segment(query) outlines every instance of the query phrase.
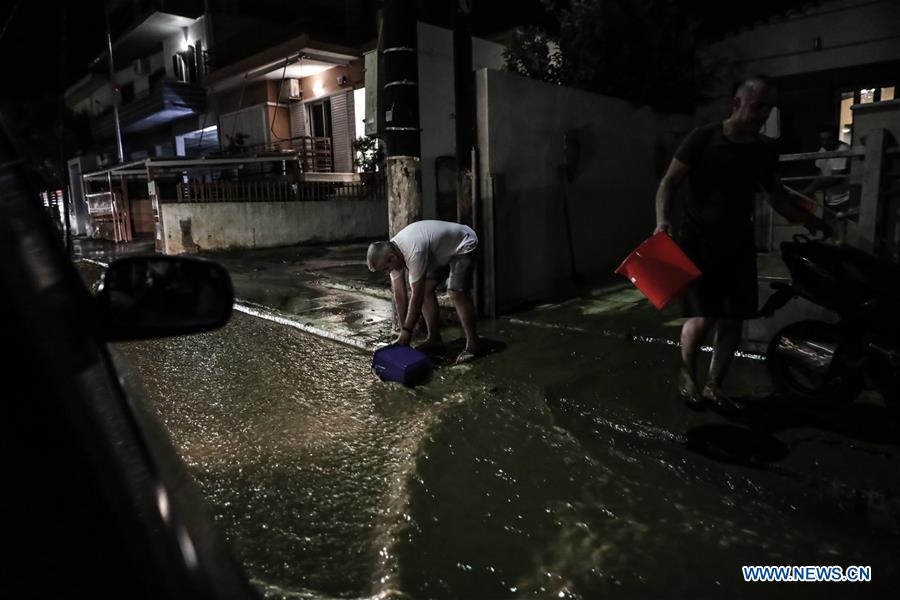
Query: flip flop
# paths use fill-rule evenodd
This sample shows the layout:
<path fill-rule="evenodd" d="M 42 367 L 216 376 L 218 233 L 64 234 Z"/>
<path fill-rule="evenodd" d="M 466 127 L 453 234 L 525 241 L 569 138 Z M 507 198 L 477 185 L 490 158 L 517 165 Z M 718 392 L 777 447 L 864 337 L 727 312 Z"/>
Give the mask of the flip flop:
<path fill-rule="evenodd" d="M 455 361 L 455 364 L 464 364 L 473 361 L 478 357 L 474 353 L 464 350 L 459 355 Z"/>
<path fill-rule="evenodd" d="M 695 390 L 692 391 L 682 387 L 679 391 L 679 395 L 683 401 L 686 407 L 692 410 L 700 412 L 706 410 L 706 400 Z"/>
<path fill-rule="evenodd" d="M 700 395 L 703 401 L 724 414 L 733 415 L 742 411 L 744 407 L 741 403 L 736 402 L 716 389 L 706 386 Z"/>

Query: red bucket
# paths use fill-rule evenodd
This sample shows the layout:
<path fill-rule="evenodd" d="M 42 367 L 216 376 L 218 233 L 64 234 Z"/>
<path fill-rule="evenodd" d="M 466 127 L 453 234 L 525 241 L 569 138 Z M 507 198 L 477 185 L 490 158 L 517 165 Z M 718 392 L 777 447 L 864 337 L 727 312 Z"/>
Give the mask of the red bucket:
<path fill-rule="evenodd" d="M 682 294 L 691 283 L 702 275 L 697 267 L 665 232 L 659 232 L 646 240 L 625 259 L 615 272 L 628 278 L 651 302 L 656 308 L 661 309 Z"/>

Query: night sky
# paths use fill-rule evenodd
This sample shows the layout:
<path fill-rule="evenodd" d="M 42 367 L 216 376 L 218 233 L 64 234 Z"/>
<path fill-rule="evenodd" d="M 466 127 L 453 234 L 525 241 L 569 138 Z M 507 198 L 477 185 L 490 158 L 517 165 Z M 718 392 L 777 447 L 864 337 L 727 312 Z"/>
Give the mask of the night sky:
<path fill-rule="evenodd" d="M 0 39 L 0 61 L 7 83 L 2 88 L 2 96 L 7 99 L 26 99 L 37 94 L 56 94 L 85 74 L 87 65 L 105 50 L 105 31 L 102 0 L 0 0 L 0 28 L 6 28 Z M 684 5 L 684 9 L 700 17 L 703 24 L 701 33 L 709 36 L 770 15 L 794 6 L 816 2 L 760 0 L 725 3 L 709 0 L 699 0 Z M 488 36 L 517 26 L 542 23 L 553 28 L 540 0 L 474 0 L 474 31 L 476 35 Z M 419 0 L 419 10 L 421 19 L 446 26 L 451 26 L 454 1 Z"/>
<path fill-rule="evenodd" d="M 0 62 L 6 83 L 1 94 L 7 99 L 24 100 L 40 95 L 56 95 L 68 85 L 85 74 L 87 65 L 103 51 L 105 43 L 103 0 L 80 0 L 76 2 L 56 0 L 0 0 L 0 28 L 7 27 L 0 41 Z"/>
<path fill-rule="evenodd" d="M 0 40 L 0 64 L 8 84 L 3 86 L 2 95 L 7 99 L 24 100 L 35 95 L 55 95 L 85 74 L 88 64 L 105 50 L 105 33 L 103 0 L 0 0 L 0 28 L 7 27 Z M 487 35 L 521 24 L 535 23 L 543 19 L 544 11 L 539 0 L 492 0 L 488 2 L 475 0 L 475 34 Z M 448 25 L 453 3 L 430 1 L 422 2 L 420 11 L 424 20 Z"/>

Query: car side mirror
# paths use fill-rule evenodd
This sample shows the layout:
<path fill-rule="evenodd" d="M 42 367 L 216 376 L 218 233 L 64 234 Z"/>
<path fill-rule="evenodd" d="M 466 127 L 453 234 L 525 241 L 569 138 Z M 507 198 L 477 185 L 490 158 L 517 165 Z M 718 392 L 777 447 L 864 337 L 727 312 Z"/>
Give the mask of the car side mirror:
<path fill-rule="evenodd" d="M 103 337 L 107 341 L 127 341 L 196 333 L 215 329 L 224 325 L 230 318 L 234 300 L 232 283 L 228 271 L 219 264 L 204 259 L 154 255 L 129 257 L 117 260 L 110 264 L 102 276 L 96 299 Z"/>

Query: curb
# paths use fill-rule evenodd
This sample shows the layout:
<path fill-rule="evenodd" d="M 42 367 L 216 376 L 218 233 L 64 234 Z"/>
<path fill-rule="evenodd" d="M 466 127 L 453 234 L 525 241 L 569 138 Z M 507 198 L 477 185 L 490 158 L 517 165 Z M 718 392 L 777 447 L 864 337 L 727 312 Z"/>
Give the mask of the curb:
<path fill-rule="evenodd" d="M 376 347 L 371 347 L 359 340 L 291 319 L 277 311 L 238 299 L 235 299 L 233 307 L 236 311 L 265 320 L 297 329 L 306 333 L 337 342 L 368 352 L 373 352 Z"/>
<path fill-rule="evenodd" d="M 297 329 L 306 333 L 337 342 L 368 352 L 373 352 L 375 348 L 369 346 L 363 342 L 350 337 L 328 331 L 321 328 L 294 320 L 275 310 L 236 298 L 233 304 L 233 310 L 258 318 Z M 73 262 L 84 262 L 105 268 L 110 265 L 97 260 L 86 258 L 79 258 Z"/>

